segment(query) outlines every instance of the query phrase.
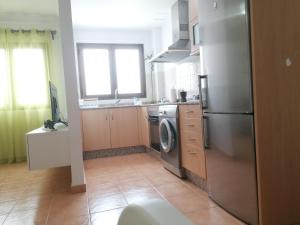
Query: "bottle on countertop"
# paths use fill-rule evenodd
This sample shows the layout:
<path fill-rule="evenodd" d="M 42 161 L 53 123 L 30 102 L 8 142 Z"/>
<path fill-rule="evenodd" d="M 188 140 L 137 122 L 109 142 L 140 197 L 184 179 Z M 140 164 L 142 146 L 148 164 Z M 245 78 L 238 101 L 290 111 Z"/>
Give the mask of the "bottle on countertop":
<path fill-rule="evenodd" d="M 170 102 L 172 103 L 176 103 L 177 99 L 177 89 L 176 91 L 175 87 L 174 87 L 170 89 Z"/>

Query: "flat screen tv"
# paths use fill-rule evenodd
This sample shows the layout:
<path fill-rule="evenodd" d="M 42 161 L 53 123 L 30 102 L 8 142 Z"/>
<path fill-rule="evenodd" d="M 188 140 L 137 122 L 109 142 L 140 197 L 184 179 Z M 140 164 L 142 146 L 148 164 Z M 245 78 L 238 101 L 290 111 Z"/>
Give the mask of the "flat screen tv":
<path fill-rule="evenodd" d="M 61 121 L 60 115 L 60 111 L 58 101 L 57 93 L 57 89 L 54 84 L 49 81 L 49 87 L 50 93 L 51 105 L 52 119 L 54 122 L 58 122 Z"/>

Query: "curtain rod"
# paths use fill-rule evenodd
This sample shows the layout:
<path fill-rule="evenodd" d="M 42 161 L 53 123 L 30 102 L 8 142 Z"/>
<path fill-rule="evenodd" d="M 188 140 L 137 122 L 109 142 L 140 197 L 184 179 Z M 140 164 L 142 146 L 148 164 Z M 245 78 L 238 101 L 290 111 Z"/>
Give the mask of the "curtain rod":
<path fill-rule="evenodd" d="M 28 33 L 32 31 L 33 30 L 18 29 L 20 30 L 15 29 L 11 29 L 10 28 L 11 32 L 15 33 L 17 32 L 21 32 L 26 33 L 26 32 Z M 55 30 L 50 30 L 51 36 L 52 36 L 52 40 L 54 40 L 54 36 L 56 35 L 57 31 Z M 46 32 L 46 30 L 40 30 L 36 29 L 36 33 L 37 32 L 43 33 L 41 32 Z"/>

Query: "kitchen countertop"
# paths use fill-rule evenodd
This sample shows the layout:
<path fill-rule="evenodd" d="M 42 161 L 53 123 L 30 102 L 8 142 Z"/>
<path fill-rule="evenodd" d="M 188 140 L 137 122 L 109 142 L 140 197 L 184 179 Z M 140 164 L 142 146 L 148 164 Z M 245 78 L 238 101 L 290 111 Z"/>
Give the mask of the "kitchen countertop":
<path fill-rule="evenodd" d="M 106 104 L 94 106 L 87 106 L 81 105 L 80 108 L 82 110 L 100 109 L 104 109 L 119 108 L 136 107 L 141 107 L 154 106 L 171 105 L 196 105 L 201 103 L 197 100 L 197 101 L 180 102 L 174 103 L 168 103 L 170 102 L 164 103 L 145 103 L 141 105 L 135 105 L 128 103 L 127 105 L 126 103 L 122 104 L 123 103 L 115 105 L 113 104 Z"/>

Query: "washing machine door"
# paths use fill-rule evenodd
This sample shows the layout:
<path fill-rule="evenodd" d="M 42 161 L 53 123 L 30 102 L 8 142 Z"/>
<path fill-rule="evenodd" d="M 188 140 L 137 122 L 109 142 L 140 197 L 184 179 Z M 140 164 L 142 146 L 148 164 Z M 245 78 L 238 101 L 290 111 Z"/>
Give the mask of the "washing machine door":
<path fill-rule="evenodd" d="M 167 153 L 174 149 L 175 143 L 175 136 L 174 132 L 170 123 L 167 119 L 162 119 L 159 126 L 159 129 L 160 143 L 163 151 Z"/>

